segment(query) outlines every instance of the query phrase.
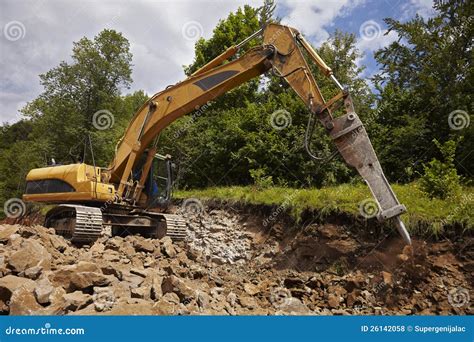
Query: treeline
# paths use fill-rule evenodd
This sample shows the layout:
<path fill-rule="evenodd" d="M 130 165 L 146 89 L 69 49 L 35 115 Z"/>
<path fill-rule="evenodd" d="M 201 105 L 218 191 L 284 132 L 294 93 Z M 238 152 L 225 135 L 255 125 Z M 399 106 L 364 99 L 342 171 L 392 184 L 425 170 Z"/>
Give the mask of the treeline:
<path fill-rule="evenodd" d="M 375 53 L 381 71 L 374 77 L 375 91 L 360 77 L 363 70 L 356 63 L 361 54 L 356 48 L 356 36 L 338 30 L 318 50 L 323 59 L 330 65 L 341 82 L 350 87 L 357 111 L 365 123 L 382 164 L 391 181 L 410 182 L 425 172 L 423 165 L 444 157 L 433 140 L 456 142 L 453 164 L 467 182 L 472 176 L 473 125 L 469 124 L 473 90 L 472 39 L 473 35 L 472 6 L 466 1 L 451 0 L 435 2 L 436 16 L 427 20 L 417 16 L 404 23 L 391 19 L 385 19 L 389 29 L 399 34 L 399 40 Z M 360 180 L 338 157 L 317 163 L 309 159 L 302 145 L 309 112 L 284 81 L 279 77 L 268 75 L 246 83 L 172 124 L 160 136 L 160 152 L 173 155 L 177 168 L 177 186 L 181 188 L 252 184 L 303 187 L 316 187 Z M 22 109 L 23 119 L 12 125 L 3 125 L 0 135 L 0 202 L 23 193 L 25 174 L 32 168 L 45 166 L 51 158 L 63 163 L 82 161 L 93 163 L 89 143 L 93 144 L 95 164 L 106 167 L 113 156 L 115 146 L 133 114 L 148 97 L 143 91 L 122 95 L 131 84 L 132 58 L 127 39 L 114 30 L 104 30 L 92 39 L 84 38 L 74 44 L 70 63 L 62 62 L 55 68 L 40 76 L 44 92 Z M 245 6 L 218 23 L 210 40 L 200 39 L 195 45 L 195 61 L 183 69 L 189 74 L 231 46 L 241 41 L 261 27 L 262 22 L 273 20 L 273 1 L 265 1 L 265 6 L 258 8 Z M 323 157 L 329 157 L 335 149 L 322 128 L 316 125 L 311 148 Z M 322 92 L 327 99 L 336 93 L 335 86 L 313 68 Z M 283 115 L 285 128 L 275 127 L 275 115 Z M 253 41 L 247 49 L 259 42 Z"/>

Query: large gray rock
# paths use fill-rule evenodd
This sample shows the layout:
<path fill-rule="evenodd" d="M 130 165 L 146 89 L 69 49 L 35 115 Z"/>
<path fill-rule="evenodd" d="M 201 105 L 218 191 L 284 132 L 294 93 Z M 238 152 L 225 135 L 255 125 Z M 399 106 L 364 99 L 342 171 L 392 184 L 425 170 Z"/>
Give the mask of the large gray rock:
<path fill-rule="evenodd" d="M 76 292 L 68 293 L 63 295 L 63 298 L 65 302 L 65 309 L 69 311 L 73 311 L 81 309 L 92 303 L 92 296 L 88 294 L 83 293 L 80 291 L 74 291 Z"/>
<path fill-rule="evenodd" d="M 50 297 L 53 292 L 55 288 L 52 285 L 47 278 L 44 278 L 37 282 L 37 284 L 34 290 L 34 294 L 38 303 L 43 304 L 49 304 L 51 300 Z"/>
<path fill-rule="evenodd" d="M 0 225 L 0 242 L 4 242 L 9 240 L 10 236 L 14 234 L 18 231 L 19 227 L 18 225 Z"/>
<path fill-rule="evenodd" d="M 16 290 L 20 288 L 25 288 L 30 291 L 34 288 L 35 282 L 29 279 L 15 276 L 13 275 L 8 275 L 0 279 L 0 300 L 5 303 L 9 301 L 13 293 Z"/>
<path fill-rule="evenodd" d="M 50 269 L 51 263 L 51 254 L 38 242 L 34 240 L 25 240 L 20 244 L 20 249 L 11 255 L 9 261 L 9 265 L 14 271 L 18 273 L 23 272 L 27 269 L 31 267 L 39 266 L 45 269 Z"/>

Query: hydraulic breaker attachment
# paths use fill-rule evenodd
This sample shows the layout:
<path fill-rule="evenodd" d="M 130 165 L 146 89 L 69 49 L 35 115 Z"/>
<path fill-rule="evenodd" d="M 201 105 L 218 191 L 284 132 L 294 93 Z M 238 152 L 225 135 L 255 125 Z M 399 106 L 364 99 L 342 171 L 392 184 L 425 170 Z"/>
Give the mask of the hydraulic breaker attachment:
<path fill-rule="evenodd" d="M 407 244 L 411 244 L 411 240 L 409 234 L 399 216 L 406 212 L 406 207 L 399 202 L 384 174 L 366 131 L 361 121 L 354 110 L 350 96 L 347 94 L 344 99 L 345 108 L 347 113 L 330 121 L 326 127 L 337 148 L 344 159 L 349 165 L 355 168 L 366 182 L 372 193 L 377 203 L 379 210 L 377 217 L 380 221 L 384 221 L 388 219 L 392 219 L 396 225 L 399 232 Z"/>
<path fill-rule="evenodd" d="M 323 60 L 312 47 L 296 29 L 270 23 L 266 28 L 264 34 L 264 43 L 275 50 L 270 61 L 274 75 L 284 78 L 308 107 L 311 114 L 309 118 L 305 138 L 305 148 L 312 159 L 320 162 L 325 159 L 314 155 L 311 151 L 309 143 L 314 128 L 313 114 L 315 114 L 334 141 L 339 151 L 347 163 L 356 168 L 370 188 L 379 208 L 378 218 L 382 220 L 391 219 L 395 220 L 399 231 L 406 242 L 410 245 L 410 238 L 398 215 L 406 212 L 406 208 L 400 204 L 385 177 L 371 143 L 361 121 L 355 113 L 349 94 L 333 74 L 332 70 Z M 330 100 L 325 101 L 308 64 L 308 60 L 318 67 L 322 73 L 331 79 L 341 91 Z M 331 115 L 344 103 L 346 114 L 336 118 Z"/>

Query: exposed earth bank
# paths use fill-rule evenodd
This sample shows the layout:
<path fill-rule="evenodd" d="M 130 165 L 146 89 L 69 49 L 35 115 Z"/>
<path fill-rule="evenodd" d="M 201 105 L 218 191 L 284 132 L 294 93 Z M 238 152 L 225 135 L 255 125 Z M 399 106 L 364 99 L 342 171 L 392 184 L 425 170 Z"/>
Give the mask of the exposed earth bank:
<path fill-rule="evenodd" d="M 166 237 L 162 239 L 146 239 L 139 236 L 103 237 L 91 245 L 76 246 L 41 225 L 0 225 L 0 313 L 15 315 L 111 314 L 116 315 L 240 315 L 401 314 L 474 314 L 470 292 L 473 282 L 474 238 L 466 237 L 453 241 L 426 242 L 415 239 L 413 247 L 405 247 L 397 237 L 382 238 L 359 236 L 345 224 L 310 224 L 303 226 L 290 226 L 278 217 L 270 219 L 239 209 L 206 209 L 201 214 L 188 216 L 189 236 L 187 241 L 175 243 Z"/>

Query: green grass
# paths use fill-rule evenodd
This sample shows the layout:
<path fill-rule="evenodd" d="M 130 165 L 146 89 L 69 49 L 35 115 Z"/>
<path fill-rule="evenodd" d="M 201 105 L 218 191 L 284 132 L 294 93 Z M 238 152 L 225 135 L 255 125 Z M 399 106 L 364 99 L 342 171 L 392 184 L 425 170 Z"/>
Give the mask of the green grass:
<path fill-rule="evenodd" d="M 363 184 L 354 185 L 346 184 L 337 186 L 318 189 L 296 189 L 277 187 L 262 189 L 250 186 L 244 187 L 221 187 L 182 191 L 176 191 L 175 197 L 183 199 L 188 198 L 198 198 L 204 200 L 213 199 L 254 204 L 279 205 L 285 205 L 297 220 L 304 209 L 311 209 L 319 211 L 322 215 L 333 213 L 343 212 L 359 216 L 359 203 L 366 199 L 372 198 L 369 189 Z M 474 187 L 464 187 L 461 194 L 444 200 L 438 199 L 430 199 L 420 189 L 417 183 L 402 185 L 392 185 L 401 203 L 406 205 L 408 212 L 402 217 L 408 227 L 413 231 L 422 226 L 429 226 L 429 230 L 433 233 L 441 232 L 448 225 L 460 225 L 466 230 L 472 230 L 474 225 L 473 209 Z"/>

